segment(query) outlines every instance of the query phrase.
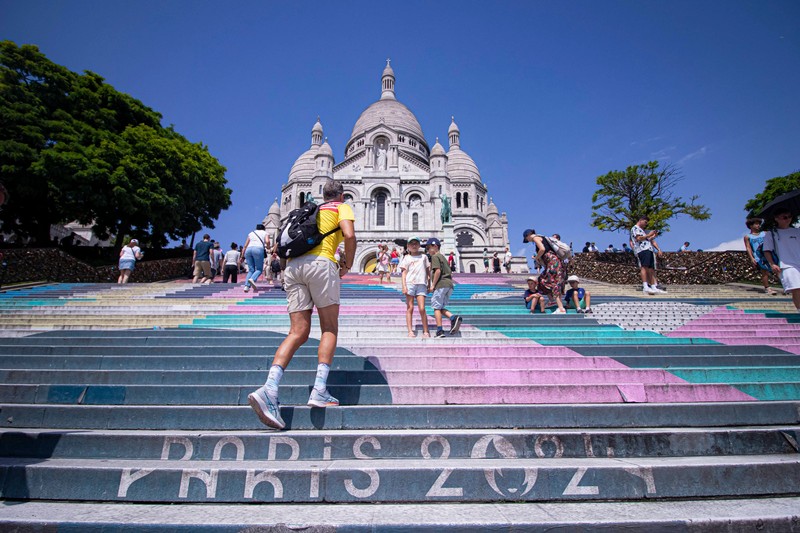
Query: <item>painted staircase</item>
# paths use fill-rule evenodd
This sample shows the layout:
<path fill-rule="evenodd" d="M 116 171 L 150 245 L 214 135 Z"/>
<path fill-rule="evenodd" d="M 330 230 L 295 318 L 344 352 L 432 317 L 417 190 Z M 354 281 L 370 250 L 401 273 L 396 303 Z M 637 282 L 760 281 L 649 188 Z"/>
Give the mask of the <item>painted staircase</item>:
<path fill-rule="evenodd" d="M 670 288 L 669 297 L 644 297 L 629 289 L 587 283 L 593 294 L 593 315 L 530 315 L 521 304 L 523 277 L 459 274 L 450 308 L 465 318 L 459 334 L 442 339 L 421 339 L 416 311 L 417 338 L 406 337 L 405 304 L 396 284 L 377 286 L 373 277 L 352 275 L 344 282 L 339 344 L 328 386 L 343 406 L 324 410 L 305 407 L 316 365 L 316 340 L 312 339 L 297 353 L 282 382 L 281 399 L 288 431 L 277 432 L 264 428 L 247 405 L 246 395 L 263 383 L 272 355 L 288 329 L 284 293 L 271 287 L 245 294 L 239 286 L 177 283 L 132 285 L 58 284 L 0 294 L 0 530 L 69 531 L 284 531 L 300 528 L 343 531 L 429 529 L 579 530 L 800 531 L 800 366 L 798 316 L 773 310 L 787 299 L 754 294 L 734 285 L 706 291 L 694 298 L 675 296 L 689 289 Z"/>

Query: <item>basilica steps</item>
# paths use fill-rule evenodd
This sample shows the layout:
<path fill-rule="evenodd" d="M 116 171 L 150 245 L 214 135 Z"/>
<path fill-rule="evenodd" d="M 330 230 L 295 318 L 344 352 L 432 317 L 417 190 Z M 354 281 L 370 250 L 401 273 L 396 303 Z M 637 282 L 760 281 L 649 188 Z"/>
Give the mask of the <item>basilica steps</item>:
<path fill-rule="evenodd" d="M 0 485 L 4 502 L 0 530 L 40 530 L 55 527 L 84 531 L 240 531 L 248 528 L 430 529 L 621 530 L 800 531 L 800 359 L 782 348 L 798 343 L 794 315 L 735 311 L 742 296 L 713 298 L 657 300 L 598 294 L 595 315 L 530 315 L 520 305 L 518 278 L 494 275 L 457 285 L 451 306 L 465 317 L 460 333 L 442 340 L 405 337 L 405 304 L 395 286 L 374 286 L 367 277 L 349 276 L 344 285 L 340 343 L 328 384 L 343 406 L 323 410 L 305 406 L 316 365 L 317 328 L 288 368 L 281 388 L 282 413 L 290 428 L 280 433 L 264 428 L 247 405 L 246 395 L 263 382 L 272 355 L 288 328 L 282 291 L 270 289 L 245 294 L 239 286 L 172 284 L 116 286 L 64 285 L 0 296 L 0 340 Z M 740 338 L 756 339 L 747 345 L 725 343 Z"/>

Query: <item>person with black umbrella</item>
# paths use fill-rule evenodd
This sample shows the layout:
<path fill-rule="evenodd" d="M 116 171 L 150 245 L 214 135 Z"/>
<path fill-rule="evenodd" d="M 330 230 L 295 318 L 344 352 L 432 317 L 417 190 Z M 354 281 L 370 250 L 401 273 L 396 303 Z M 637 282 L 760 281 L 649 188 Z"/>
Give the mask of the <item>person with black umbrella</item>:
<path fill-rule="evenodd" d="M 775 274 L 779 275 L 785 292 L 790 293 L 796 310 L 800 313 L 800 228 L 791 227 L 795 216 L 788 207 L 778 207 L 771 212 L 777 228 L 765 234 L 763 248 L 764 254 L 771 269 Z"/>

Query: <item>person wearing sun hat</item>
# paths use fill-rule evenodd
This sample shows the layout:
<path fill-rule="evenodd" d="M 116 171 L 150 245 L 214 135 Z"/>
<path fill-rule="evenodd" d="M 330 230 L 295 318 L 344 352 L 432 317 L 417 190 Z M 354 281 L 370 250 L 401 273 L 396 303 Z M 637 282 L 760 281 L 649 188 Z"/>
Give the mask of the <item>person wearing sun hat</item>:
<path fill-rule="evenodd" d="M 591 296 L 589 292 L 584 289 L 579 287 L 580 278 L 576 275 L 572 275 L 567 278 L 567 282 L 571 288 L 566 291 L 565 300 L 565 304 L 567 308 L 574 307 L 578 313 L 592 314 L 593 312 L 590 306 L 590 302 Z"/>
<path fill-rule="evenodd" d="M 408 337 L 416 337 L 413 325 L 413 315 L 415 299 L 418 306 L 423 333 L 423 338 L 429 338 L 428 320 L 425 308 L 425 298 L 428 291 L 428 273 L 430 265 L 428 256 L 420 252 L 420 247 L 422 239 L 418 237 L 412 237 L 408 240 L 407 247 L 408 252 L 400 262 L 402 291 L 406 298 L 406 321 L 408 333 Z"/>

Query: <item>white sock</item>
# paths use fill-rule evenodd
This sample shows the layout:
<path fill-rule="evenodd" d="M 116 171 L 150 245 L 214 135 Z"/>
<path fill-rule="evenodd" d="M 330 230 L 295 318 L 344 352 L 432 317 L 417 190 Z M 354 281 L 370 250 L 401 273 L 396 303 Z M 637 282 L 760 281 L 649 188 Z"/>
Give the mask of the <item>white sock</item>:
<path fill-rule="evenodd" d="M 643 284 L 643 290 L 648 290 L 650 287 L 645 281 Z"/>
<path fill-rule="evenodd" d="M 267 380 L 264 386 L 267 390 L 272 396 L 278 396 L 278 388 L 284 372 L 284 369 L 279 365 L 273 364 L 270 369 Z"/>
<path fill-rule="evenodd" d="M 330 369 L 330 365 L 323 363 L 318 363 L 317 371 L 314 384 L 314 388 L 319 392 L 325 392 L 327 385 L 326 383 Z"/>

